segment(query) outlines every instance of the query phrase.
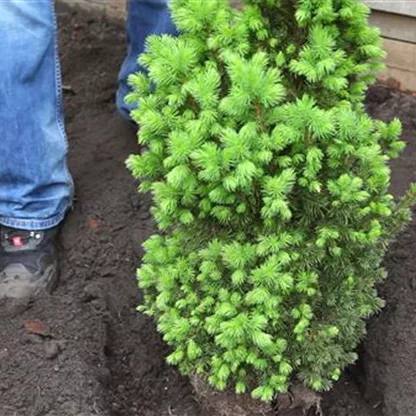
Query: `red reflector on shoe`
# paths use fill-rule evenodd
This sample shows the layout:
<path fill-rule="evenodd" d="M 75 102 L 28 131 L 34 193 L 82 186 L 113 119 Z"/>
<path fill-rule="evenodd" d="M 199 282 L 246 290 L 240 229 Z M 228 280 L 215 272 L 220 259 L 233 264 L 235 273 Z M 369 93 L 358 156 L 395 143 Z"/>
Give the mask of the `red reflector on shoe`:
<path fill-rule="evenodd" d="M 14 236 L 16 237 L 12 237 L 12 245 L 15 247 L 22 247 L 24 243 L 23 244 L 23 240 L 22 237 L 18 236 Z"/>

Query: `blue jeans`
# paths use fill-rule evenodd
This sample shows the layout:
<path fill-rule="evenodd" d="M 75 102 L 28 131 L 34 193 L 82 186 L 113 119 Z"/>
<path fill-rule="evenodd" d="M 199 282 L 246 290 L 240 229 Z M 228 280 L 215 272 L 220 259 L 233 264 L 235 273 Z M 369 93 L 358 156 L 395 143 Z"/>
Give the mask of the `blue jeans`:
<path fill-rule="evenodd" d="M 0 225 L 29 230 L 38 230 L 52 228 L 61 222 L 72 202 L 73 184 L 67 165 L 67 142 L 64 124 L 61 89 L 61 77 L 57 47 L 56 24 L 53 0 L 0 0 Z M 128 119 L 130 109 L 123 101 L 128 90 L 127 78 L 130 73 L 138 71 L 137 57 L 144 49 L 144 39 L 151 33 L 176 33 L 170 18 L 166 0 L 128 0 L 128 16 L 126 28 L 128 44 L 128 53 L 120 71 L 117 98 L 117 106 L 122 115 Z"/>

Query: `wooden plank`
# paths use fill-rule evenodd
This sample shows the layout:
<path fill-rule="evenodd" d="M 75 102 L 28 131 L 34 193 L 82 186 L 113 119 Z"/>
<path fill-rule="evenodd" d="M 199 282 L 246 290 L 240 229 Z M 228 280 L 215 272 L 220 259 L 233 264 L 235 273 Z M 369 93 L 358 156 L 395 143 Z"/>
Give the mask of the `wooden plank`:
<path fill-rule="evenodd" d="M 403 15 L 412 16 L 416 17 L 416 1 L 412 0 L 362 0 L 367 4 L 374 10 L 384 11 Z"/>
<path fill-rule="evenodd" d="M 380 28 L 383 36 L 389 38 L 389 39 L 400 40 L 412 43 L 416 43 L 416 19 L 415 17 L 400 15 L 377 11 L 373 11 L 370 17 L 370 23 Z"/>
<path fill-rule="evenodd" d="M 387 39 L 384 39 L 384 46 L 387 52 L 387 57 L 386 62 L 389 67 L 392 67 L 406 71 L 412 72 L 416 72 L 416 44 L 414 44 Z"/>
<path fill-rule="evenodd" d="M 409 43 L 388 39 L 384 39 L 384 46 L 387 52 L 387 57 L 386 62 L 387 66 L 387 70 L 382 73 L 379 77 L 380 79 L 385 80 L 392 78 L 398 81 L 401 89 L 406 90 L 416 91 L 416 44 Z"/>
<path fill-rule="evenodd" d="M 409 72 L 405 71 L 395 68 L 390 68 L 390 67 L 377 78 L 382 81 L 387 81 L 390 83 L 392 79 L 395 81 L 393 85 L 403 91 L 407 91 L 416 92 L 416 72 Z"/>

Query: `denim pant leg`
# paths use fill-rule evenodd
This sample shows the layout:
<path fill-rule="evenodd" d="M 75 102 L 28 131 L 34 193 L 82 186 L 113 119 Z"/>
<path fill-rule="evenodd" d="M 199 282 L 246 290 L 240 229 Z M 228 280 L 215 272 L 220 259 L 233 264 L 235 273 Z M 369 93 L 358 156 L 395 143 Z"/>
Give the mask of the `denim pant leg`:
<path fill-rule="evenodd" d="M 128 45 L 128 52 L 119 74 L 119 87 L 116 100 L 117 106 L 120 112 L 126 119 L 130 119 L 129 113 L 134 108 L 127 105 L 124 100 L 129 91 L 128 80 L 128 76 L 144 69 L 138 66 L 137 60 L 140 54 L 144 52 L 145 48 L 145 41 L 148 36 L 152 34 L 168 34 L 177 35 L 177 31 L 171 19 L 170 12 L 168 5 L 169 0 L 127 0 L 127 7 L 128 13 L 126 27 L 126 34 Z"/>
<path fill-rule="evenodd" d="M 0 2 L 0 224 L 22 229 L 35 230 L 50 228 L 57 225 L 63 218 L 71 203 L 72 189 L 72 181 L 67 168 L 67 143 L 64 130 L 63 113 L 61 98 L 61 82 L 56 39 L 56 23 L 53 0 L 9 0 Z"/>

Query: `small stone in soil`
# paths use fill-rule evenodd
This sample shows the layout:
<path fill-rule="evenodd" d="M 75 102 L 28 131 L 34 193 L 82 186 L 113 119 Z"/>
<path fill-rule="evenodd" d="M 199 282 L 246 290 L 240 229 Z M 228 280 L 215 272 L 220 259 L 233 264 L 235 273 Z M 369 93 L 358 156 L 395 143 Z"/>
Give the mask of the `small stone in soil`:
<path fill-rule="evenodd" d="M 111 382 L 111 373 L 109 369 L 105 367 L 102 367 L 97 370 L 97 378 L 103 386 L 104 385 L 109 385 Z"/>
<path fill-rule="evenodd" d="M 85 287 L 82 295 L 82 299 L 84 302 L 88 302 L 93 300 L 95 299 L 99 299 L 103 297 L 102 287 L 99 283 L 95 282 L 92 282 Z"/>
<path fill-rule="evenodd" d="M 53 359 L 57 357 L 61 351 L 61 347 L 59 343 L 60 342 L 54 341 L 52 340 L 45 343 L 44 347 L 45 351 L 45 354 L 46 358 L 51 359 Z"/>

